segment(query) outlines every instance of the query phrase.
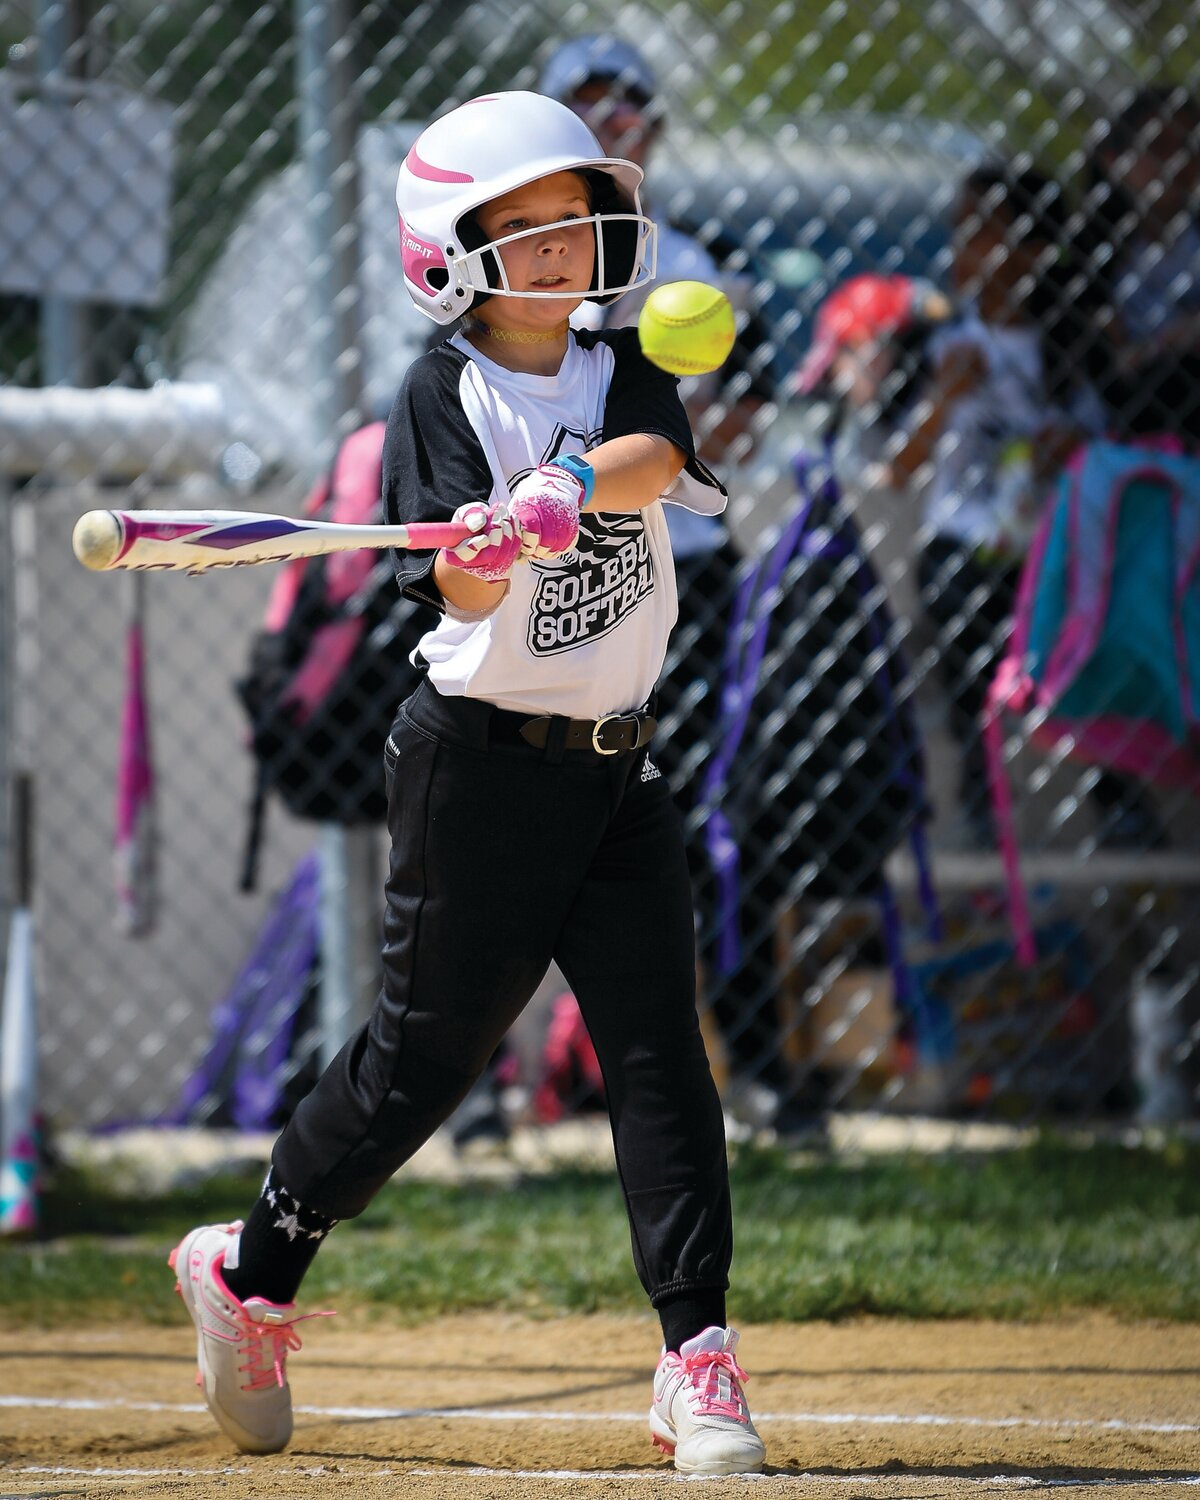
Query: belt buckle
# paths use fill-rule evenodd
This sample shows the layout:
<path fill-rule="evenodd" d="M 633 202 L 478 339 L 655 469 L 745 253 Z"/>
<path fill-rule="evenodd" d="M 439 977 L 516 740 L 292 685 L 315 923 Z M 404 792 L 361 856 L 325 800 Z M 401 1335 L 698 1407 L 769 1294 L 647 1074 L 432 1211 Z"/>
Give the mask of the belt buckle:
<path fill-rule="evenodd" d="M 594 751 L 599 755 L 612 756 L 620 753 L 620 747 L 608 749 L 601 745 L 599 738 L 600 733 L 606 723 L 625 718 L 626 714 L 618 713 L 610 713 L 596 720 L 592 728 L 591 740 Z"/>

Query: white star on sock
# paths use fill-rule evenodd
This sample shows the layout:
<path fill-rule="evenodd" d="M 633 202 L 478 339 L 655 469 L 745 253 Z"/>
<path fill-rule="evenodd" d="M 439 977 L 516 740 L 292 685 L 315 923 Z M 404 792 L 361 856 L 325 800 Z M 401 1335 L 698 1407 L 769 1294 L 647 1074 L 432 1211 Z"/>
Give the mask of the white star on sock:
<path fill-rule="evenodd" d="M 293 1241 L 300 1230 L 297 1214 L 293 1213 L 282 1216 L 274 1223 L 273 1227 L 284 1230 L 288 1234 L 289 1241 Z"/>

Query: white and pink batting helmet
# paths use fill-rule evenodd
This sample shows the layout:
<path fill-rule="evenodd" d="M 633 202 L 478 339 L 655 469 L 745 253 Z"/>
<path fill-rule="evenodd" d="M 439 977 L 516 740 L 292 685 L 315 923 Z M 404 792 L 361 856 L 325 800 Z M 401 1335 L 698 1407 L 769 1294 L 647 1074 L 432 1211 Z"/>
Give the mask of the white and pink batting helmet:
<path fill-rule="evenodd" d="M 549 174 L 570 170 L 585 174 L 592 187 L 592 216 L 598 246 L 590 300 L 605 304 L 654 278 L 656 235 L 654 223 L 641 212 L 641 168 L 630 162 L 605 156 L 589 127 L 565 104 L 532 92 L 512 91 L 472 99 L 431 124 L 417 139 L 400 169 L 396 193 L 405 287 L 417 308 L 439 324 L 449 324 L 487 295 L 578 298 L 579 292 L 535 291 L 515 292 L 509 287 L 497 246 L 541 231 L 535 229 L 487 243 L 473 218 L 474 210 L 507 192 Z"/>

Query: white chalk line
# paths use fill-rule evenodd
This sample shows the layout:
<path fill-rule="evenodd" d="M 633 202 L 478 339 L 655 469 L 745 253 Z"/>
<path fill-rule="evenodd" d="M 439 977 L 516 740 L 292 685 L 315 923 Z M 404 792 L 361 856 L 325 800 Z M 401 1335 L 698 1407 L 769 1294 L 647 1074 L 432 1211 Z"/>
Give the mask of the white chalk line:
<path fill-rule="evenodd" d="M 1036 1475 L 948 1476 L 917 1470 L 904 1474 L 853 1474 L 805 1473 L 747 1474 L 732 1476 L 689 1476 L 658 1469 L 634 1471 L 510 1470 L 475 1466 L 454 1471 L 455 1475 L 493 1479 L 500 1478 L 583 1480 L 671 1479 L 680 1482 L 710 1482 L 716 1478 L 735 1479 L 741 1482 L 799 1484 L 894 1485 L 905 1480 L 924 1483 L 944 1477 L 945 1483 L 1026 1488 L 1073 1488 L 1077 1487 L 1116 1488 L 1137 1485 L 1163 1485 L 1176 1484 L 1200 1487 L 1200 1475 L 1180 1478 L 1163 1476 L 1086 1478 L 1082 1477 L 1046 1478 Z M 444 1477 L 446 1470 L 425 1468 L 398 1471 L 414 1477 Z"/>
<path fill-rule="evenodd" d="M 975 1416 L 919 1413 L 754 1412 L 755 1421 L 767 1424 L 949 1428 L 958 1427 L 988 1430 L 1039 1429 L 1173 1435 L 1200 1433 L 1200 1424 L 1137 1422 L 1120 1419 L 1061 1419 L 1018 1416 L 988 1418 Z M 318 1406 L 297 1404 L 295 1414 L 358 1421 L 416 1420 L 569 1423 L 645 1423 L 647 1411 L 621 1412 L 519 1409 L 515 1408 Z M 122 1410 L 141 1413 L 198 1414 L 207 1411 L 203 1403 L 172 1403 L 111 1399 L 0 1395 L 0 1408 L 93 1411 Z"/>
<path fill-rule="evenodd" d="M 992 1476 L 945 1476 L 947 1484 L 1037 1489 L 1108 1488 L 1175 1485 L 1200 1487 L 1200 1476 L 1050 1477 L 1005 1474 Z M 566 1470 L 509 1469 L 475 1466 L 453 1471 L 456 1477 L 499 1479 L 623 1482 L 644 1480 L 706 1483 L 706 1476 L 685 1476 L 660 1467 L 641 1470 Z M 237 1477 L 264 1473 L 263 1468 L 238 1467 L 192 1468 L 184 1467 L 126 1468 L 30 1465 L 0 1470 L 4 1473 L 49 1477 L 126 1478 L 186 1478 Z M 907 1479 L 925 1483 L 943 1476 L 914 1470 L 907 1475 L 866 1473 L 844 1474 L 815 1473 L 720 1476 L 750 1483 L 892 1485 Z M 446 1468 L 371 1468 L 371 1478 L 445 1477 Z M 269 1471 L 276 1477 L 320 1478 L 333 1472 L 324 1465 L 273 1467 Z M 348 1470 L 340 1463 L 337 1473 L 344 1476 Z"/>

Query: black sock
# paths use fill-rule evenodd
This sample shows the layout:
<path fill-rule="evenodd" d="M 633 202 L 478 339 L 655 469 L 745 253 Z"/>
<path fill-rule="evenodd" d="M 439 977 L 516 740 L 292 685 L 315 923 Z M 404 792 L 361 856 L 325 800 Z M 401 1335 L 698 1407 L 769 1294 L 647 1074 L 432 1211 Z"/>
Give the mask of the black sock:
<path fill-rule="evenodd" d="M 696 1290 L 671 1299 L 657 1307 L 663 1332 L 664 1347 L 669 1352 L 679 1352 L 682 1343 L 692 1338 L 710 1326 L 725 1327 L 726 1307 L 724 1291 L 716 1288 Z"/>
<path fill-rule="evenodd" d="M 226 1267 L 223 1274 L 228 1288 L 241 1302 L 252 1296 L 279 1303 L 292 1303 L 303 1278 L 327 1233 L 338 1221 L 306 1207 L 276 1181 L 272 1169 L 241 1233 L 236 1267 Z"/>

